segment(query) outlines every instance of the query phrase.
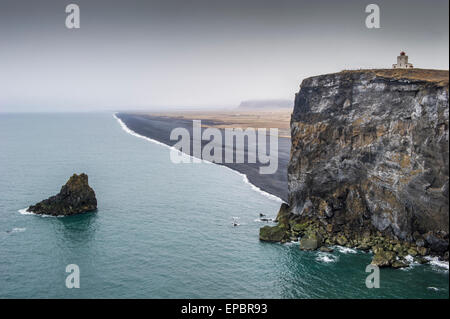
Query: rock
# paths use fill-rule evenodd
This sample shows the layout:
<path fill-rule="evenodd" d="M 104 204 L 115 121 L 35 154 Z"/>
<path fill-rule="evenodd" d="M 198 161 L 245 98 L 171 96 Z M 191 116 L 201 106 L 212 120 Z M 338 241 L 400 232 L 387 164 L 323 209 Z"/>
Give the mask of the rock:
<path fill-rule="evenodd" d="M 279 211 L 277 215 L 276 222 L 277 222 L 281 225 L 287 228 L 289 228 L 289 224 L 290 218 L 291 213 L 289 207 L 286 203 L 283 203 L 280 207 Z"/>
<path fill-rule="evenodd" d="M 317 233 L 312 231 L 307 233 L 306 232 L 305 236 L 300 239 L 300 249 L 305 250 L 315 250 L 321 246 L 322 244 L 322 239 L 320 235 Z"/>
<path fill-rule="evenodd" d="M 332 233 L 333 231 L 333 225 L 332 224 L 328 224 L 326 227 L 326 231 L 329 233 Z"/>
<path fill-rule="evenodd" d="M 376 254 L 384 250 L 383 249 L 381 246 L 377 245 L 375 246 L 373 246 L 372 249 L 373 253 Z"/>
<path fill-rule="evenodd" d="M 362 243 L 356 247 L 358 249 L 363 251 L 367 251 L 370 250 L 371 247 L 366 243 Z"/>
<path fill-rule="evenodd" d="M 418 247 L 417 250 L 418 254 L 422 256 L 426 256 L 428 253 L 428 249 L 425 247 Z"/>
<path fill-rule="evenodd" d="M 83 173 L 79 175 L 74 174 L 62 188 L 58 194 L 49 198 L 29 207 L 27 211 L 35 213 L 56 216 L 66 216 L 88 212 L 93 211 L 97 209 L 97 202 L 94 190 L 88 185 L 88 176 Z"/>
<path fill-rule="evenodd" d="M 280 242 L 284 240 L 286 240 L 286 229 L 283 227 L 279 225 L 275 226 L 265 226 L 261 228 L 260 227 L 260 232 L 259 237 L 261 241 L 276 242 Z"/>
<path fill-rule="evenodd" d="M 407 252 L 409 255 L 413 256 L 413 257 L 417 255 L 417 251 L 416 249 L 411 247 L 411 248 L 408 249 Z"/>
<path fill-rule="evenodd" d="M 395 253 L 390 251 L 379 250 L 374 256 L 372 260 L 372 264 L 377 266 L 380 267 L 388 267 L 392 265 L 396 260 L 395 259 Z"/>
<path fill-rule="evenodd" d="M 399 254 L 400 253 L 404 250 L 403 246 L 400 244 L 396 244 L 393 248 L 392 250 L 397 253 Z"/>
<path fill-rule="evenodd" d="M 332 248 L 324 246 L 322 246 L 321 248 L 320 246 L 320 250 L 321 252 L 332 253 L 334 250 Z"/>
<path fill-rule="evenodd" d="M 342 246 L 345 246 L 346 245 L 348 241 L 346 237 L 342 235 L 340 236 L 338 236 L 337 239 L 337 243 Z"/>
<path fill-rule="evenodd" d="M 398 260 L 397 260 L 393 262 L 391 266 L 394 268 L 398 269 L 400 268 L 404 268 L 409 266 L 408 264 L 402 261 Z"/>
<path fill-rule="evenodd" d="M 292 229 L 297 232 L 303 232 L 307 229 L 308 225 L 307 223 L 301 223 L 303 224 L 297 223 L 292 226 Z"/>
<path fill-rule="evenodd" d="M 419 247 L 424 247 L 425 245 L 425 241 L 423 239 L 420 239 L 416 240 L 416 246 Z"/>
<path fill-rule="evenodd" d="M 435 232 L 430 232 L 426 234 L 425 239 L 429 246 L 432 251 L 441 255 L 443 255 L 447 250 L 448 252 L 448 244 L 449 246 L 448 239 L 448 234 L 443 233 L 445 234 L 443 236 L 439 233 Z M 442 237 L 447 237 L 447 239 L 443 238 Z"/>
<path fill-rule="evenodd" d="M 449 132 L 448 71 L 414 69 L 410 70 L 369 70 L 349 71 L 312 77 L 304 80 L 296 97 L 291 122 L 291 156 L 288 166 L 288 203 L 291 210 L 289 215 L 283 216 L 302 223 L 311 220 L 318 220 L 333 232 L 329 242 L 335 237 L 340 246 L 355 245 L 355 238 L 364 237 L 365 233 L 372 234 L 364 245 L 368 246 L 381 245 L 384 251 L 397 249 L 399 255 L 407 252 L 409 248 L 402 245 L 406 242 L 415 242 L 423 238 L 431 252 L 443 256 L 448 250 L 449 218 L 448 190 L 449 172 Z M 396 239 L 404 248 L 396 247 L 396 241 L 385 243 L 383 239 Z M 434 75 L 443 80 L 433 80 Z M 420 240 L 415 247 L 421 245 Z"/>
<path fill-rule="evenodd" d="M 428 263 L 428 260 L 420 256 L 416 256 L 414 259 L 414 261 L 420 264 L 424 264 Z"/>
<path fill-rule="evenodd" d="M 300 249 L 305 250 L 315 250 L 319 247 L 319 243 L 317 239 L 307 238 L 301 238 L 300 241 Z"/>

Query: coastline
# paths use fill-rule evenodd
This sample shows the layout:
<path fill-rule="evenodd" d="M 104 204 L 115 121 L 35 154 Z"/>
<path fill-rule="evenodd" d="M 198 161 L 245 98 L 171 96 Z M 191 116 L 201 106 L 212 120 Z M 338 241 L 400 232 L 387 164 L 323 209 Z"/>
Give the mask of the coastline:
<path fill-rule="evenodd" d="M 205 163 L 221 165 L 241 176 L 244 182 L 250 185 L 253 190 L 272 200 L 282 203 L 287 201 L 287 164 L 289 160 L 290 144 L 290 139 L 286 138 L 279 138 L 278 143 L 279 147 L 278 152 L 278 169 L 276 173 L 271 175 L 263 175 L 259 174 L 259 169 L 260 163 L 252 164 L 254 163 L 214 163 L 202 159 L 201 161 Z M 179 119 L 166 117 L 127 113 L 115 112 L 113 116 L 125 132 L 136 137 L 144 139 L 155 144 L 164 146 L 170 149 L 174 149 L 173 146 L 177 141 L 170 141 L 170 133 L 173 128 L 182 127 L 191 130 L 192 120 Z"/>
<path fill-rule="evenodd" d="M 253 190 L 257 191 L 266 197 L 281 203 L 285 202 L 280 198 L 272 194 L 267 192 L 250 182 L 245 174 L 239 171 L 222 164 L 209 162 L 210 161 L 202 160 L 203 163 L 214 164 L 223 166 L 237 174 L 243 177 L 243 181 L 251 186 Z M 159 141 L 135 132 L 129 128 L 117 114 L 121 114 L 117 112 L 113 114 L 114 118 L 118 121 L 124 131 L 131 135 L 147 140 L 158 145 L 162 145 L 170 149 L 174 149 L 171 145 L 165 144 Z M 448 272 L 449 269 L 449 265 L 448 261 L 444 261 L 435 256 L 429 255 L 424 257 L 432 266 L 437 267 L 436 271 L 440 272 L 441 271 Z M 359 252 L 365 253 L 366 251 L 355 248 L 351 248 L 343 245 L 336 244 L 331 247 L 343 254 L 355 254 Z M 322 261 L 326 263 L 332 262 L 333 263 L 337 261 L 336 256 L 332 253 L 318 253 L 324 255 L 317 257 L 318 261 Z M 413 260 L 407 268 L 400 268 L 404 271 L 407 271 L 420 264 Z M 288 242 L 284 244 L 298 243 L 298 241 L 294 242 Z M 329 260 L 327 258 L 331 256 L 333 258 Z M 409 255 L 410 259 L 414 257 Z M 324 260 L 318 260 L 322 258 L 323 256 Z M 373 253 L 370 249 L 369 253 Z"/>

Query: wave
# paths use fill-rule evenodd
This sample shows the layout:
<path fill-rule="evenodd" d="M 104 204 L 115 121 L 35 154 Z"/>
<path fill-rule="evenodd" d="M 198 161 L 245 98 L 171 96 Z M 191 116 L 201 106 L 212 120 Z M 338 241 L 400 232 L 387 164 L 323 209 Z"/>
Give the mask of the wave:
<path fill-rule="evenodd" d="M 430 265 L 445 269 L 447 272 L 449 269 L 449 262 L 447 261 L 440 260 L 439 257 L 426 256 L 426 257 L 424 258 L 428 260 Z"/>
<path fill-rule="evenodd" d="M 408 255 L 403 258 L 409 263 L 412 264 L 417 263 L 414 261 L 414 257 L 412 255 Z"/>
<path fill-rule="evenodd" d="M 338 256 L 333 255 L 329 253 L 322 252 L 318 252 L 320 253 L 317 253 L 316 261 L 327 263 L 334 263 L 338 261 Z"/>
<path fill-rule="evenodd" d="M 16 227 L 11 230 L 7 230 L 6 233 L 10 234 L 14 233 L 18 233 L 26 231 L 26 228 Z"/>
<path fill-rule="evenodd" d="M 119 123 L 122 129 L 127 133 L 133 136 L 144 139 L 148 141 L 158 145 L 168 147 L 166 148 L 177 150 L 177 149 L 168 145 L 158 141 L 139 134 L 128 128 L 124 122 L 116 115 L 118 113 L 114 113 L 113 116 Z"/>
<path fill-rule="evenodd" d="M 442 272 L 447 273 L 449 270 L 449 262 L 447 261 L 440 260 L 439 257 L 427 256 L 423 257 L 427 260 L 428 260 L 428 264 L 432 266 L 432 269 L 438 272 Z M 415 261 L 414 257 L 410 255 L 408 255 L 403 258 L 409 263 L 409 267 L 401 268 L 401 270 L 406 271 L 408 271 L 417 266 L 423 266 L 419 262 Z"/>
<path fill-rule="evenodd" d="M 284 243 L 281 244 L 284 246 L 294 246 L 292 245 L 298 246 L 298 243 L 300 242 L 293 240 L 289 241 L 288 241 Z"/>
<path fill-rule="evenodd" d="M 337 246 L 339 245 L 332 247 L 336 249 L 341 253 L 346 254 L 356 254 L 358 251 L 355 249 L 342 246 Z"/>
<path fill-rule="evenodd" d="M 28 208 L 20 209 L 19 208 L 18 212 L 23 215 L 38 215 L 32 212 L 29 212 L 28 209 L 30 207 L 26 207 Z"/>
<path fill-rule="evenodd" d="M 46 217 L 55 217 L 60 218 L 65 216 L 57 216 L 41 214 L 37 214 L 33 212 L 28 211 L 29 206 L 28 208 L 20 209 L 19 208 L 18 212 L 23 215 L 33 215 L 45 218 Z"/>
<path fill-rule="evenodd" d="M 241 176 L 244 183 L 250 185 L 251 189 L 259 193 L 269 199 L 276 201 L 280 203 L 285 203 L 282 199 L 274 195 L 264 191 L 260 188 L 253 184 L 249 182 L 247 175 L 230 168 L 226 166 L 211 162 L 203 159 L 199 159 L 183 152 L 183 155 L 187 156 L 191 159 L 200 160 L 201 163 L 218 165 L 227 169 Z M 119 123 L 122 129 L 127 133 L 131 135 L 139 138 L 144 139 L 155 144 L 163 146 L 181 153 L 178 149 L 174 147 L 142 135 L 137 133 L 126 126 L 126 124 L 118 117 L 117 117 L 117 112 L 112 115 Z"/>
<path fill-rule="evenodd" d="M 10 231 L 13 233 L 23 232 L 26 231 L 26 228 L 23 228 L 18 227 L 14 228 Z"/>
<path fill-rule="evenodd" d="M 256 218 L 258 219 L 254 219 L 254 222 L 267 223 L 275 223 L 275 220 L 272 218 L 267 218 L 267 220 L 261 220 L 261 218 Z"/>
<path fill-rule="evenodd" d="M 276 201 L 280 203 L 284 203 L 284 201 L 280 198 L 274 195 L 264 191 L 260 188 L 253 184 L 249 182 L 247 175 L 232 169 L 226 166 L 220 165 L 232 171 L 241 176 L 242 176 L 244 183 L 250 185 L 251 189 L 259 193 L 269 199 L 272 200 Z"/>
<path fill-rule="evenodd" d="M 404 260 L 408 263 L 408 267 L 405 267 L 399 269 L 402 271 L 409 271 L 415 267 L 418 266 L 422 265 L 416 261 L 412 255 L 406 255 L 404 258 Z M 397 257 L 397 260 L 399 260 L 399 257 Z"/>

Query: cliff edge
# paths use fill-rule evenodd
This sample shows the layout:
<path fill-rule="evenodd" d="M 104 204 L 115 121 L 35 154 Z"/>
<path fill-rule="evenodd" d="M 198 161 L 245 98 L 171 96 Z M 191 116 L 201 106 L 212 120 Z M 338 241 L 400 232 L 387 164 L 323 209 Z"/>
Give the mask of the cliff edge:
<path fill-rule="evenodd" d="M 300 235 L 305 240 L 311 238 L 317 242 L 318 246 L 335 244 L 373 250 L 375 254 L 373 263 L 382 266 L 401 266 L 406 264 L 404 257 L 408 255 L 416 256 L 437 255 L 448 260 L 449 207 L 449 132 L 448 71 L 412 69 L 408 70 L 371 70 L 349 71 L 312 77 L 304 80 L 296 96 L 294 109 L 291 119 L 291 153 L 288 168 L 288 204 L 280 209 L 278 227 L 286 231 L 282 241 Z"/>

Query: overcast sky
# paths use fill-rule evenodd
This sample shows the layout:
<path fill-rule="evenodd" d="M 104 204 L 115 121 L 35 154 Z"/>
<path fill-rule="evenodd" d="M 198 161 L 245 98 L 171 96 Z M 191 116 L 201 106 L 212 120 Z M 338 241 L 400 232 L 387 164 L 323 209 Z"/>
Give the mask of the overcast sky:
<path fill-rule="evenodd" d="M 449 21 L 447 0 L 391 0 L 387 1 L 323 0 L 306 1 L 300 0 L 122 0 L 43 0 L 35 1 L 13 0 L 0 0 L 0 111 L 67 111 L 143 109 L 156 109 L 187 106 L 202 107 L 234 106 L 247 99 L 285 98 L 292 100 L 302 80 L 309 76 L 340 71 L 347 68 L 390 68 L 401 50 L 406 51 L 415 67 L 425 68 L 448 69 L 449 49 Z M 381 29 L 367 29 L 365 25 L 365 6 L 371 3 L 377 3 L 381 9 Z M 67 30 L 65 7 L 70 3 L 77 3 L 81 10 L 81 29 Z"/>

